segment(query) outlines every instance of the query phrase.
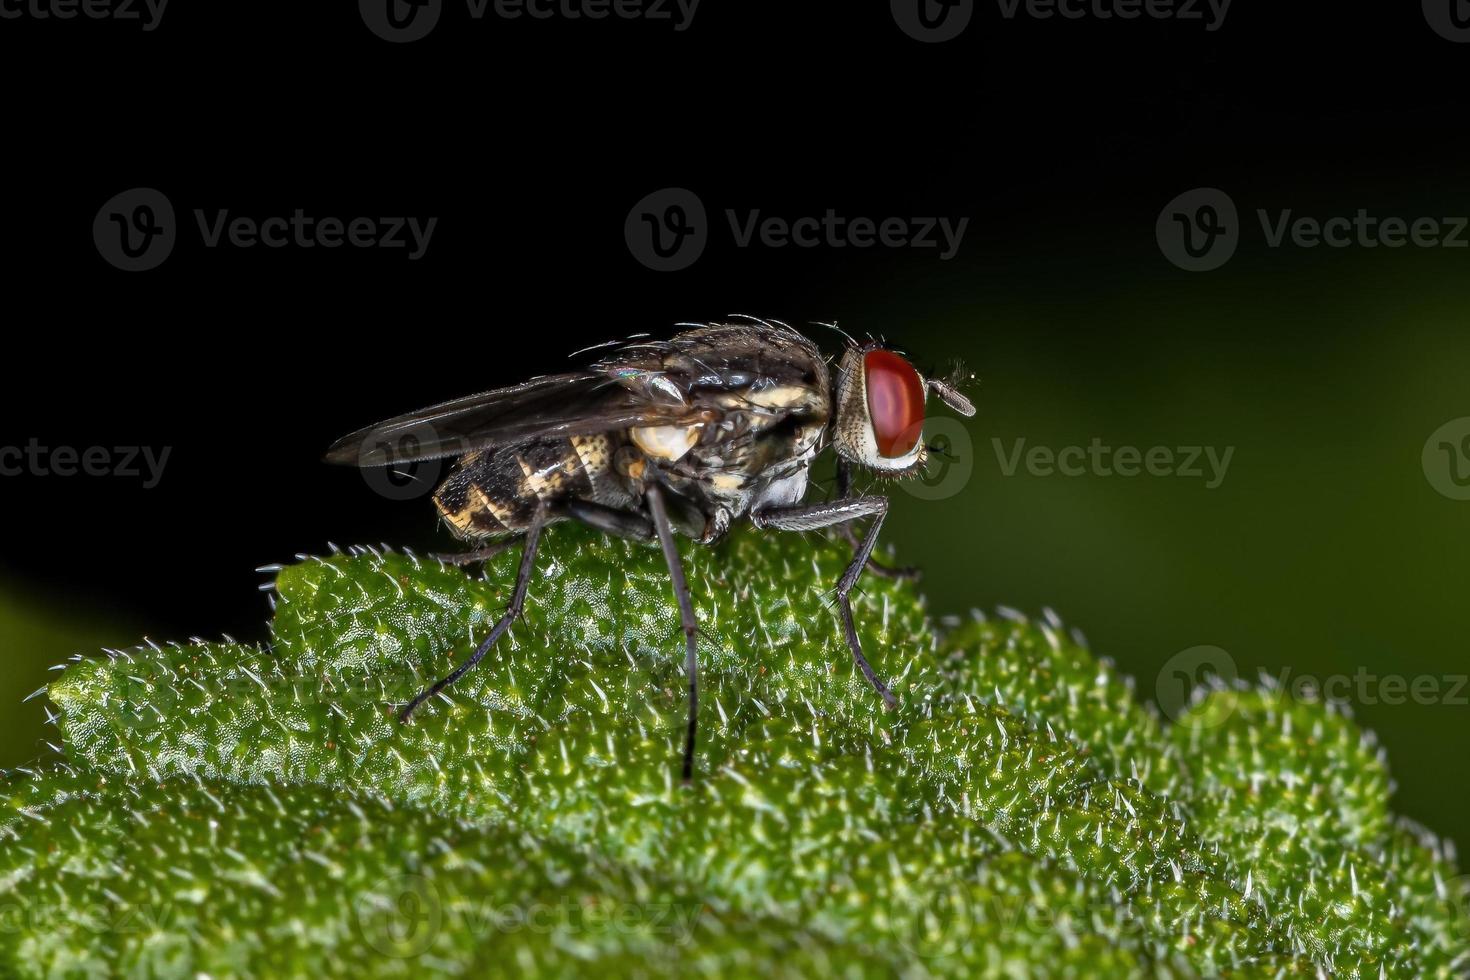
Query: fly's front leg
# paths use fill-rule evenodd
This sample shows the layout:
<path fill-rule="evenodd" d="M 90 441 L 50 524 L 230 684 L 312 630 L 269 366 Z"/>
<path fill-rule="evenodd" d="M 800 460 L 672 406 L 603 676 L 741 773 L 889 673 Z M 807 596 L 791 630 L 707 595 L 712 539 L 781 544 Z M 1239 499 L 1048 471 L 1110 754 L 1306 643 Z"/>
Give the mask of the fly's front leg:
<path fill-rule="evenodd" d="M 697 648 L 698 626 L 662 491 L 655 483 L 647 486 L 646 495 L 653 526 L 658 538 L 667 564 L 674 593 L 679 608 L 686 645 L 686 670 L 688 679 L 689 709 L 683 765 L 683 779 L 687 783 L 692 779 L 698 707 Z"/>
<path fill-rule="evenodd" d="M 399 715 L 399 723 L 406 723 L 420 705 L 454 683 L 478 664 L 522 612 L 539 545 L 539 538 L 549 516 L 546 505 L 539 504 L 525 536 L 523 552 L 512 597 L 505 612 L 473 654 L 465 662 L 427 689 L 415 696 Z"/>
<path fill-rule="evenodd" d="M 752 521 L 756 527 L 796 531 L 806 531 L 838 526 L 848 526 L 851 522 L 869 517 L 874 520 L 860 542 L 854 557 L 839 581 L 836 594 L 845 637 L 856 664 L 890 709 L 897 707 L 897 699 L 874 671 L 863 653 L 853 618 L 849 595 L 870 559 L 889 505 L 886 498 L 873 496 L 841 499 L 819 504 L 765 509 L 752 514 Z"/>
<path fill-rule="evenodd" d="M 919 568 L 912 566 L 891 567 L 881 563 L 870 555 L 867 561 L 867 567 L 874 574 L 882 578 L 903 581 L 918 581 L 923 573 Z M 839 500 L 849 498 L 851 494 L 851 465 L 845 460 L 839 459 L 837 464 L 836 491 Z M 839 532 L 853 547 L 855 552 L 861 545 L 861 540 L 850 522 L 839 525 Z"/>

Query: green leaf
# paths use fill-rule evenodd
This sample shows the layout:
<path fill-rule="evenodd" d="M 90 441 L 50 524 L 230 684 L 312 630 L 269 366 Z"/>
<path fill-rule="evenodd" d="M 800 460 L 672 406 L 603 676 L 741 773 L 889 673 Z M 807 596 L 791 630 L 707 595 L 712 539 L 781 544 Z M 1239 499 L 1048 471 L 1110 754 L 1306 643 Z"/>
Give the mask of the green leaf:
<path fill-rule="evenodd" d="M 1344 716 L 1271 690 L 1213 690 L 1172 730 L 1054 620 L 982 619 L 939 634 L 912 588 L 868 577 L 854 605 L 864 648 L 902 701 L 889 713 L 852 664 L 829 599 L 849 553 L 824 539 L 739 533 L 718 547 L 684 549 L 700 622 L 702 709 L 697 782 L 679 783 L 685 692 L 679 627 L 659 550 L 561 526 L 548 533 L 525 617 L 478 668 L 400 727 L 393 710 L 469 653 L 507 600 L 517 556 L 503 553 L 478 576 L 410 555 L 360 552 L 304 561 L 279 573 L 271 645 L 195 644 L 148 647 L 73 665 L 51 685 L 66 756 L 46 771 L 11 774 L 1 815 L 0 969 L 27 975 L 353 974 L 680 975 L 1230 975 L 1451 976 L 1470 962 L 1460 886 L 1450 855 L 1430 836 L 1391 819 L 1384 760 Z"/>

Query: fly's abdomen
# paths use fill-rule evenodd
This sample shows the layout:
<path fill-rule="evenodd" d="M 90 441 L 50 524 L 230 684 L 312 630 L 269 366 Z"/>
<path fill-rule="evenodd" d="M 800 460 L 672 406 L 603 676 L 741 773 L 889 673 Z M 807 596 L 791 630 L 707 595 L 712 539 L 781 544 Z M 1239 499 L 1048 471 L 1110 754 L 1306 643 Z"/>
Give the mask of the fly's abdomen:
<path fill-rule="evenodd" d="M 582 437 L 544 439 L 467 454 L 435 493 L 434 500 L 446 524 L 459 537 L 469 540 L 524 531 L 529 527 L 538 504 L 575 499 L 593 500 L 614 505 L 623 504 L 627 496 L 612 468 L 614 441 L 606 434 Z"/>

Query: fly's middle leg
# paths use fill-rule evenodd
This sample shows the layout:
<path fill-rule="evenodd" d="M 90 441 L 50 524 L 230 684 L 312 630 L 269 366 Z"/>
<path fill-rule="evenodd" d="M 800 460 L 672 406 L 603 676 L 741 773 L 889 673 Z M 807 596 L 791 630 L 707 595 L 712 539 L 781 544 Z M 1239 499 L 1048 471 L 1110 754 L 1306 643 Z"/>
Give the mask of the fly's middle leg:
<path fill-rule="evenodd" d="M 696 742 L 698 710 L 697 647 L 698 624 L 694 612 L 690 592 L 684 574 L 662 490 L 655 483 L 647 487 L 646 496 L 654 529 L 657 535 L 667 564 L 676 601 L 679 607 L 686 646 L 686 670 L 688 679 L 689 709 L 683 765 L 683 779 L 687 783 L 692 780 L 694 752 Z"/>

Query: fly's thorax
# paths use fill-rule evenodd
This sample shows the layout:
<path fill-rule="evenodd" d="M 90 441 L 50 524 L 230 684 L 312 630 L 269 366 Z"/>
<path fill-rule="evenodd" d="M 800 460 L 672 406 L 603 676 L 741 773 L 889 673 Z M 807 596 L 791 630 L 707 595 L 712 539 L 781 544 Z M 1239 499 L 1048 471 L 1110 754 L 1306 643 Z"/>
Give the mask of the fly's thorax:
<path fill-rule="evenodd" d="M 786 506 L 800 502 L 806 492 L 811 464 L 823 447 L 826 430 L 825 418 L 787 416 L 778 424 L 758 427 L 736 438 L 696 447 L 675 470 L 687 479 L 688 492 L 705 503 L 706 509 L 717 517 L 719 534 L 733 521 L 761 507 Z"/>
<path fill-rule="evenodd" d="M 805 496 L 809 483 L 809 468 L 803 467 L 762 487 L 760 493 L 750 502 L 749 510 L 754 511 L 770 508 L 789 507 L 800 503 Z"/>

